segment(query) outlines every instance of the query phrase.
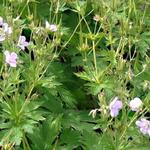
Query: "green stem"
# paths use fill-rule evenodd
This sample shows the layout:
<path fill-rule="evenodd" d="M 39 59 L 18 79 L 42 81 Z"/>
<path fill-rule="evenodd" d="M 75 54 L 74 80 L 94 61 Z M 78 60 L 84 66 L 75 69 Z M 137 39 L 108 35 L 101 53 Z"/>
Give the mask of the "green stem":
<path fill-rule="evenodd" d="M 31 150 L 28 142 L 25 136 L 25 135 L 24 133 L 23 139 L 25 146 L 25 150 Z"/>
<path fill-rule="evenodd" d="M 95 45 L 95 41 L 93 39 L 92 44 L 93 56 L 94 61 L 94 65 L 96 73 L 96 77 L 97 75 L 97 65 L 96 54 Z"/>
<path fill-rule="evenodd" d="M 82 24 L 81 23 L 83 22 L 81 22 L 79 28 L 80 26 L 80 30 L 79 34 L 80 38 L 79 37 L 80 41 L 80 47 L 83 43 L 83 39 L 82 32 Z M 78 15 L 79 21 L 80 22 L 81 18 L 80 14 Z"/>
<path fill-rule="evenodd" d="M 124 136 L 127 130 L 132 124 L 138 116 L 137 114 L 140 112 L 137 111 L 132 118 L 128 124 L 125 128 L 123 132 L 122 131 L 122 135 L 121 135 L 119 140 L 121 141 L 119 146 L 121 146 L 123 144 L 122 139 Z M 147 111 L 145 113 L 144 112 L 146 109 L 147 108 L 143 109 L 144 110 L 139 113 L 142 114 L 144 113 L 145 114 Z"/>

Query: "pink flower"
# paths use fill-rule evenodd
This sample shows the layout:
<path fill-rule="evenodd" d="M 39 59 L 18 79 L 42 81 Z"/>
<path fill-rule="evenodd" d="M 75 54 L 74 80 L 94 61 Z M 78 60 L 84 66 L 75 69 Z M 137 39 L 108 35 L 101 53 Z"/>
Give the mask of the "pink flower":
<path fill-rule="evenodd" d="M 112 117 L 116 117 L 119 113 L 119 112 L 122 108 L 123 106 L 122 101 L 119 100 L 118 97 L 115 97 L 113 101 L 111 102 L 109 106 L 110 114 Z"/>
<path fill-rule="evenodd" d="M 4 22 L 2 17 L 0 17 L 0 42 L 4 41 L 6 38 L 6 36 L 8 36 L 12 33 L 12 29 L 8 24 Z"/>
<path fill-rule="evenodd" d="M 17 65 L 17 60 L 16 62 L 17 58 L 17 54 L 14 52 L 5 51 L 4 53 L 5 55 L 5 62 L 11 66 L 12 67 L 16 67 Z"/>
<path fill-rule="evenodd" d="M 24 36 L 20 36 L 19 39 L 18 43 L 18 47 L 19 47 L 23 50 L 25 50 L 25 46 L 26 48 L 29 44 L 30 43 L 26 41 L 26 37 Z"/>
<path fill-rule="evenodd" d="M 7 23 L 3 23 L 3 26 L 2 27 L 4 32 L 9 35 L 12 33 L 12 29 Z"/>
<path fill-rule="evenodd" d="M 56 32 L 58 30 L 56 25 L 54 24 L 49 24 L 49 22 L 47 20 L 46 22 L 45 25 L 46 23 L 46 28 L 50 30 L 52 32 Z"/>
<path fill-rule="evenodd" d="M 141 109 L 143 103 L 142 102 L 140 98 L 137 97 L 135 98 L 129 102 L 129 107 L 130 107 L 132 111 L 137 111 Z"/>
<path fill-rule="evenodd" d="M 150 137 L 150 121 L 145 119 L 146 118 L 141 118 L 141 120 L 136 121 L 136 124 L 137 126 L 144 135 L 148 134 Z"/>

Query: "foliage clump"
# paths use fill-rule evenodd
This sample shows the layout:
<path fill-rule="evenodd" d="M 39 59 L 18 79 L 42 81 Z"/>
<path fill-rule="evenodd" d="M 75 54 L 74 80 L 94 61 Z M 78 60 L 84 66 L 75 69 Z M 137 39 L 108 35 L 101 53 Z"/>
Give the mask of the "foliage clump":
<path fill-rule="evenodd" d="M 0 103 L 0 149 L 5 150 L 11 149 L 14 150 L 93 150 L 149 150 L 150 146 L 150 91 L 150 52 L 150 3 L 145 0 L 89 0 L 1 0 L 0 3 Z"/>

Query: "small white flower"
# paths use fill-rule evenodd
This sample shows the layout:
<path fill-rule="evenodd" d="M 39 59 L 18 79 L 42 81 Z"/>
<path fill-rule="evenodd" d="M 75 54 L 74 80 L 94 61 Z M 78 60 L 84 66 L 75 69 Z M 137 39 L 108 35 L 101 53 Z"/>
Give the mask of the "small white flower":
<path fill-rule="evenodd" d="M 98 22 L 100 19 L 100 17 L 97 13 L 93 18 L 94 21 Z"/>
<path fill-rule="evenodd" d="M 56 25 L 54 24 L 49 24 L 49 22 L 47 20 L 46 22 L 45 25 L 46 23 L 46 28 L 50 30 L 52 32 L 56 32 L 58 30 Z"/>
<path fill-rule="evenodd" d="M 129 107 L 130 107 L 132 111 L 136 111 L 140 110 L 143 104 L 140 98 L 137 97 L 135 98 L 129 102 Z"/>

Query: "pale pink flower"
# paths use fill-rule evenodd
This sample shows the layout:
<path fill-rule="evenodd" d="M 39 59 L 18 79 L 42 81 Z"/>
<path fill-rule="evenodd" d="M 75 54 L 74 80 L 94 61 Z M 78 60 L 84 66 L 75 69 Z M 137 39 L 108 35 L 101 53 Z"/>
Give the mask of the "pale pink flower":
<path fill-rule="evenodd" d="M 24 36 L 20 36 L 19 38 L 18 45 L 17 43 L 18 47 L 19 47 L 23 50 L 25 50 L 25 46 L 26 48 L 29 44 L 30 43 L 26 41 L 26 37 Z"/>
<path fill-rule="evenodd" d="M 4 53 L 5 55 L 5 62 L 11 66 L 12 67 L 16 67 L 17 65 L 17 54 L 14 52 L 5 51 Z"/>
<path fill-rule="evenodd" d="M 12 29 L 8 24 L 4 22 L 2 17 L 0 17 L 0 42 L 4 41 L 6 38 L 6 36 L 8 36 L 12 33 Z"/>
<path fill-rule="evenodd" d="M 148 134 L 150 137 L 150 121 L 145 119 L 146 118 L 141 118 L 140 120 L 136 121 L 136 124 L 137 126 L 144 135 Z"/>
<path fill-rule="evenodd" d="M 4 32 L 9 35 L 12 33 L 12 29 L 7 23 L 3 23 L 3 26 L 2 27 Z"/>
<path fill-rule="evenodd" d="M 122 101 L 119 100 L 118 97 L 115 97 L 112 102 L 111 102 L 109 106 L 110 114 L 112 117 L 116 117 L 119 113 L 119 112 L 122 108 L 123 106 Z"/>
<path fill-rule="evenodd" d="M 54 24 L 49 24 L 49 22 L 47 20 L 46 22 L 45 25 L 46 23 L 46 28 L 50 30 L 52 32 L 56 32 L 58 29 L 56 25 Z"/>
<path fill-rule="evenodd" d="M 136 111 L 140 110 L 143 104 L 140 98 L 137 97 L 135 98 L 129 102 L 129 107 L 130 107 L 132 111 Z"/>

